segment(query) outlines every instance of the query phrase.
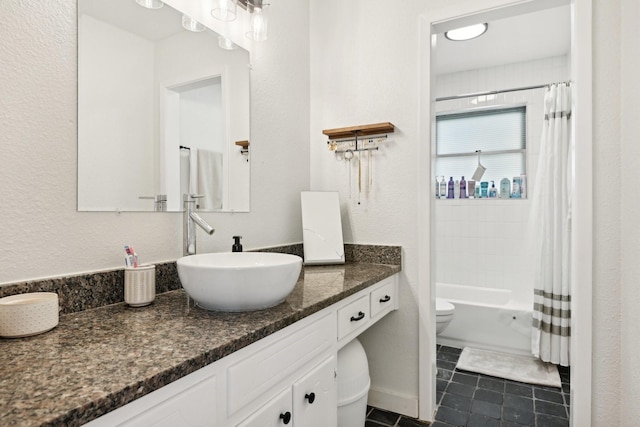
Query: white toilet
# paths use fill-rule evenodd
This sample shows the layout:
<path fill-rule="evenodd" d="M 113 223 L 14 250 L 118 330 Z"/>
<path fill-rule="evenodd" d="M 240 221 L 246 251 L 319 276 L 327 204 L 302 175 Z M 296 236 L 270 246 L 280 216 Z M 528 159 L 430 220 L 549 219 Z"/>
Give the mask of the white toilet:
<path fill-rule="evenodd" d="M 453 318 L 455 309 L 455 306 L 451 303 L 445 300 L 440 298 L 436 298 L 436 334 L 440 334 L 446 328 Z"/>

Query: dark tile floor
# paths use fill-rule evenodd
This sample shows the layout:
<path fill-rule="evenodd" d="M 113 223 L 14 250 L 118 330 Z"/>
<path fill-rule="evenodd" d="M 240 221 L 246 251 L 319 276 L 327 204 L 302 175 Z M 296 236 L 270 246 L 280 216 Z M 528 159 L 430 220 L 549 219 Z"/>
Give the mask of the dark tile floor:
<path fill-rule="evenodd" d="M 562 389 L 527 384 L 484 375 L 461 371 L 455 369 L 461 350 L 454 348 L 437 345 L 437 399 L 438 409 L 432 427 L 450 427 L 454 426 L 473 427 L 520 427 L 524 426 L 539 427 L 569 427 L 569 392 L 570 372 L 569 368 L 559 367 Z M 428 424 L 409 418 L 370 407 L 365 427 L 424 426 Z"/>
<path fill-rule="evenodd" d="M 386 411 L 377 408 L 367 407 L 367 416 L 365 424 L 365 427 L 422 427 L 429 426 L 429 423 L 416 420 L 412 418 Z"/>

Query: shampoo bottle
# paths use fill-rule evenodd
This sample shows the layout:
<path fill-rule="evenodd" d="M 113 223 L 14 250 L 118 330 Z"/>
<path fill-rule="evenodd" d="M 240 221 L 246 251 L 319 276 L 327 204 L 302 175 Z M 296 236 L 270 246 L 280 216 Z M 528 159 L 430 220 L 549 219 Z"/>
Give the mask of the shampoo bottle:
<path fill-rule="evenodd" d="M 495 182 L 493 181 L 491 181 L 491 187 L 489 190 L 489 198 L 496 198 L 497 196 L 497 190 L 495 186 Z"/>
<path fill-rule="evenodd" d="M 511 198 L 521 198 L 521 179 L 518 175 L 518 177 L 514 177 L 512 183 L 512 189 Z"/>
<path fill-rule="evenodd" d="M 454 181 L 452 177 L 450 177 L 450 179 L 448 183 L 448 188 L 447 199 L 453 199 L 455 194 L 455 185 Z"/>
<path fill-rule="evenodd" d="M 439 184 L 439 197 L 442 199 L 446 198 L 447 194 L 447 186 L 444 175 L 443 177 L 442 175 Z"/>
<path fill-rule="evenodd" d="M 510 180 L 507 178 L 503 178 L 500 182 L 500 198 L 504 199 L 508 199 L 510 196 Z"/>
<path fill-rule="evenodd" d="M 484 181 L 485 182 L 481 182 L 480 189 L 481 187 L 481 193 L 480 197 L 483 198 L 488 198 L 488 182 Z"/>
<path fill-rule="evenodd" d="M 460 198 L 462 199 L 467 198 L 467 193 L 466 182 L 464 176 L 462 176 L 460 183 Z"/>

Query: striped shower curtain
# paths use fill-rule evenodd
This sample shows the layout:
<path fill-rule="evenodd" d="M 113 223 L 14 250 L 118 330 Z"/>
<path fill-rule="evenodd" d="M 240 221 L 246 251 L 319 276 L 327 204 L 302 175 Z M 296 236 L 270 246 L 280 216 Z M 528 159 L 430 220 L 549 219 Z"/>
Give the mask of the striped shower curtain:
<path fill-rule="evenodd" d="M 534 234 L 534 269 L 533 273 L 534 285 L 534 299 L 532 345 L 532 354 L 546 362 L 569 366 L 570 356 L 569 352 L 571 329 L 570 261 L 572 160 L 570 139 L 571 88 L 567 83 L 553 84 L 546 90 L 544 102 L 545 110 L 539 160 L 532 200 L 532 222 Z"/>

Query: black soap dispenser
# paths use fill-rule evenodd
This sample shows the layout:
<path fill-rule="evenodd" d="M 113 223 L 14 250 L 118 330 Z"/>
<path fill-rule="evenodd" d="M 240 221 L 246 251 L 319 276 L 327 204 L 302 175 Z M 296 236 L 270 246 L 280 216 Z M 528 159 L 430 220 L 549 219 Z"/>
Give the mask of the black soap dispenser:
<path fill-rule="evenodd" d="M 240 242 L 240 239 L 243 237 L 241 236 L 233 236 L 234 242 L 234 243 L 232 247 L 232 252 L 243 252 L 243 248 Z"/>

